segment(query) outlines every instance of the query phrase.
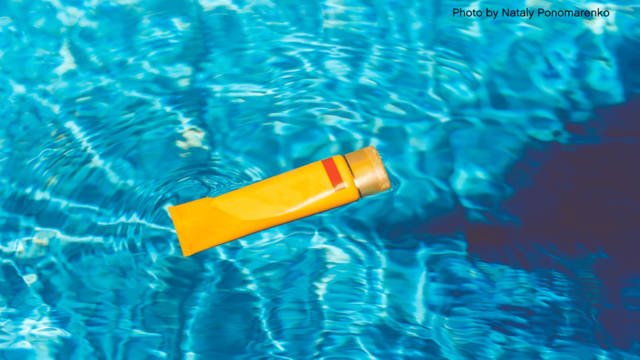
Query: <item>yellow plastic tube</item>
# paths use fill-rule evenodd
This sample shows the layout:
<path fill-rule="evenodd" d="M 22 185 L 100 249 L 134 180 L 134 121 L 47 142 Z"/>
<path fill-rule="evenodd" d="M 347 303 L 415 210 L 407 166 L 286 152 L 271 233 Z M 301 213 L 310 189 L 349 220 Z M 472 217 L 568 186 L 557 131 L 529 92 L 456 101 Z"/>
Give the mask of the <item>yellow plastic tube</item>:
<path fill-rule="evenodd" d="M 212 247 L 279 225 L 332 209 L 358 200 L 363 197 L 391 189 L 388 176 L 378 153 L 374 147 L 370 146 L 342 156 L 338 155 L 284 173 L 213 198 L 205 198 L 169 208 L 170 215 L 175 227 L 185 257 Z"/>

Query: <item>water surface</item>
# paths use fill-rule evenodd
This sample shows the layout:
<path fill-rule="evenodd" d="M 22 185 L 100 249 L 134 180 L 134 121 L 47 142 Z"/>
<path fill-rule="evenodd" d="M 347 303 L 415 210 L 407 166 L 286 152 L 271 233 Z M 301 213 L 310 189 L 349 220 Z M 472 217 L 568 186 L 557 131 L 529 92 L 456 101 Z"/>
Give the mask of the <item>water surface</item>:
<path fill-rule="evenodd" d="M 638 319 L 640 293 L 635 264 L 621 256 L 624 245 L 612 249 L 587 245 L 589 252 L 571 255 L 573 247 L 595 241 L 633 241 L 618 232 L 586 241 L 593 228 L 572 237 L 568 250 L 548 251 L 566 232 L 526 233 L 531 211 L 548 214 L 564 201 L 570 215 L 577 204 L 565 193 L 541 190 L 540 179 L 553 169 L 566 169 L 562 155 L 606 143 L 636 144 L 638 137 L 613 136 L 607 125 L 621 116 L 594 111 L 625 103 L 640 90 L 640 23 L 634 2 L 443 1 L 115 0 L 7 0 L 0 2 L 0 236 L 2 255 L 0 291 L 0 359 L 635 359 L 640 356 L 638 327 L 631 320 L 618 332 L 611 319 Z M 368 145 L 378 147 L 392 179 L 393 191 L 323 214 L 279 227 L 183 259 L 166 207 L 225 192 L 332 155 L 346 153 Z M 511 7 L 608 8 L 613 15 L 605 19 L 453 19 L 453 7 Z M 638 166 L 636 158 L 623 156 L 638 147 L 623 147 L 595 168 L 623 177 Z M 602 201 L 624 205 L 624 214 L 637 214 L 638 198 L 626 187 Z M 589 166 L 574 166 L 554 179 L 570 187 L 586 173 L 608 180 Z M 607 211 L 568 223 L 596 223 Z M 576 188 L 579 194 L 612 189 L 605 181 L 600 188 Z M 613 259 L 600 273 L 595 263 L 604 258 Z M 610 226 L 626 226 L 638 218 L 626 217 Z M 622 156 L 625 166 L 603 166 Z M 619 284 L 608 287 L 607 275 Z"/>

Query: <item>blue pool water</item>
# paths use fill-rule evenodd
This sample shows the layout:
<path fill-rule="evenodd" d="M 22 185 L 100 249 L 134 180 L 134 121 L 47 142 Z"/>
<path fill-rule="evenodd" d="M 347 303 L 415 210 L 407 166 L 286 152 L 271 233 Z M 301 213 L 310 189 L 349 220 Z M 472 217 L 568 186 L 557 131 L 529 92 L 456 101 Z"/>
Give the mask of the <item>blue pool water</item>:
<path fill-rule="evenodd" d="M 640 22 L 636 2 L 537 1 L 271 0 L 5 0 L 0 2 L 0 246 L 0 359 L 640 359 L 640 277 L 636 257 L 640 197 L 634 189 L 639 182 L 637 109 L 640 86 Z M 335 154 L 343 154 L 368 145 L 379 148 L 392 180 L 393 190 L 323 214 L 265 231 L 183 259 L 166 207 L 225 192 Z M 453 19 L 452 8 L 513 8 L 608 9 L 614 14 L 607 19 L 535 18 Z"/>

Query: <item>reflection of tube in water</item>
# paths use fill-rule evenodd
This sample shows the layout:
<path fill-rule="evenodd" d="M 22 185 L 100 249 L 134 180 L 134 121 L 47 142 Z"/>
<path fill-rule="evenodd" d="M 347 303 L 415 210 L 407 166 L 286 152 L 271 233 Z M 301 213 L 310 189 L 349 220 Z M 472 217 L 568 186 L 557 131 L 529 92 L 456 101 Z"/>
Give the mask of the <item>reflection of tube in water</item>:
<path fill-rule="evenodd" d="M 358 200 L 363 197 L 384 191 L 391 188 L 388 176 L 376 149 L 370 146 L 343 156 L 339 155 L 301 167 L 279 175 L 247 186 L 214 198 L 205 198 L 168 208 L 177 233 L 185 257 L 201 251 L 231 241 L 256 232 L 338 207 Z"/>

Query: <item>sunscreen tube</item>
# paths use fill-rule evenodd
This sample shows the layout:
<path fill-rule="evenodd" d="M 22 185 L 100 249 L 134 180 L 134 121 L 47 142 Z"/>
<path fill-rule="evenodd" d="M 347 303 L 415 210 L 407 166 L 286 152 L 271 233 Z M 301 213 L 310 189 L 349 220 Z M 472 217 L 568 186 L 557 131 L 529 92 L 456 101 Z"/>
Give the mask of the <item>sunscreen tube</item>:
<path fill-rule="evenodd" d="M 169 208 L 169 212 L 177 233 L 184 257 L 201 251 L 257 232 L 354 202 L 364 197 L 388 190 L 391 186 L 388 176 L 378 153 L 374 147 L 370 146 L 342 156 L 337 155 L 249 185 L 214 198 L 205 198 Z"/>

